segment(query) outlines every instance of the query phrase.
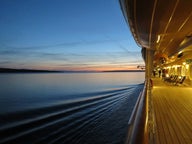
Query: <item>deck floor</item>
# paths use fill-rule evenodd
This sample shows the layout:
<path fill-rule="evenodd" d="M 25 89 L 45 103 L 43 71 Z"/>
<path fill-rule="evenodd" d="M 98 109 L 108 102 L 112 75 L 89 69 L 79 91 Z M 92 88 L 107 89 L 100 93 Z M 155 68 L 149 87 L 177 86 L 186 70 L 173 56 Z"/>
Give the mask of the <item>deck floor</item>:
<path fill-rule="evenodd" d="M 177 86 L 173 86 L 165 84 L 161 79 L 155 78 L 154 80 L 153 78 L 154 87 L 153 85 L 152 96 L 155 115 L 156 126 L 155 134 L 156 144 L 192 144 L 192 87 Z"/>

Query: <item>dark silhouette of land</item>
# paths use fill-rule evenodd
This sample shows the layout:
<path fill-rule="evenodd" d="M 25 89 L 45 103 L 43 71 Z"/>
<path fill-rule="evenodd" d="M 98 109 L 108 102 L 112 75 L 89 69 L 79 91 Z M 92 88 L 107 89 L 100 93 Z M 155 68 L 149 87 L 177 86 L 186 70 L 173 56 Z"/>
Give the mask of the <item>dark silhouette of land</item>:
<path fill-rule="evenodd" d="M 145 72 L 145 70 L 110 70 L 108 71 L 101 71 L 104 72 Z"/>
<path fill-rule="evenodd" d="M 91 72 L 95 72 L 93 71 L 79 71 L 65 70 L 42 70 L 28 69 L 20 69 L 6 68 L 0 68 L 0 73 L 76 73 Z"/>
<path fill-rule="evenodd" d="M 21 72 L 26 73 L 36 73 L 34 72 L 38 73 L 51 72 L 59 72 L 61 71 L 57 71 L 45 70 L 41 70 L 27 69 L 19 69 L 5 68 L 0 68 L 0 73 L 23 73 Z"/>
<path fill-rule="evenodd" d="M 5 68 L 0 68 L 0 73 L 75 73 L 80 72 L 78 73 L 89 72 L 145 72 L 145 70 L 117 70 L 101 71 L 72 71 L 68 70 L 70 71 L 66 70 L 63 71 L 59 70 L 61 71 L 57 70 L 42 70 L 26 69 L 21 69 Z"/>

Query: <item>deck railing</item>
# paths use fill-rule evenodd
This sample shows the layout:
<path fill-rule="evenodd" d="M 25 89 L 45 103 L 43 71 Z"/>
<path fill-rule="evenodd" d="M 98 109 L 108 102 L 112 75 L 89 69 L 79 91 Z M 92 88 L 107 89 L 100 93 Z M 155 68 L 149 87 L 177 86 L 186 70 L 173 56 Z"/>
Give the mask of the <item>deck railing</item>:
<path fill-rule="evenodd" d="M 126 142 L 126 144 L 142 144 L 147 143 L 148 140 L 147 139 L 145 135 L 146 127 L 146 122 L 148 114 L 147 105 L 147 87 L 147 83 L 146 81 L 143 90 L 140 94 L 134 108 L 128 123 L 128 132 Z"/>

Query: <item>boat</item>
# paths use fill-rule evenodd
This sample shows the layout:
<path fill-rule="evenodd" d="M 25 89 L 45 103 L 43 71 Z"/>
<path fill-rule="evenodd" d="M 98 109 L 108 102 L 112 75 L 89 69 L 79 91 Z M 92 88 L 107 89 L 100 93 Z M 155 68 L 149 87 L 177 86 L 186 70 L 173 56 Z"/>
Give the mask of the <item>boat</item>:
<path fill-rule="evenodd" d="M 141 51 L 145 64 L 146 69 L 145 76 L 145 86 L 142 93 L 140 95 L 134 109 L 128 124 L 129 124 L 126 144 L 192 144 L 192 87 L 192 0 L 169 0 L 165 1 L 161 0 L 119 0 L 122 12 L 136 43 L 141 47 Z"/>

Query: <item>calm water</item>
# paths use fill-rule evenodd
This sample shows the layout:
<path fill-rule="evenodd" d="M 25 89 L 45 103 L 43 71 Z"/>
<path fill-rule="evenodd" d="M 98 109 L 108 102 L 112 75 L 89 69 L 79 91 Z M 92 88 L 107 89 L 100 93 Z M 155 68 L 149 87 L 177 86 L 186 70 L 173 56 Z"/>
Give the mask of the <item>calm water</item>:
<path fill-rule="evenodd" d="M 34 74 L 30 73 L 26 74 L 0 74 L 0 117 L 0 143 L 58 143 L 71 144 L 75 143 L 86 144 L 110 144 L 123 143 L 126 135 L 127 125 L 131 112 L 138 96 L 143 87 L 142 83 L 144 82 L 144 73 L 140 72 L 132 73 L 132 72 L 125 73 L 48 73 Z"/>

